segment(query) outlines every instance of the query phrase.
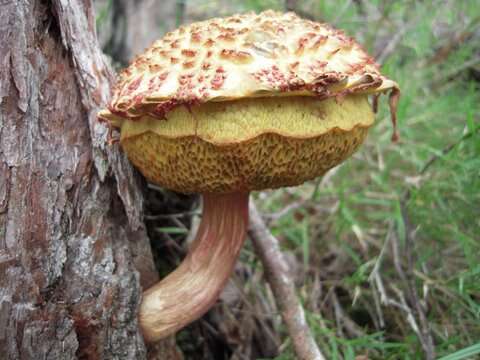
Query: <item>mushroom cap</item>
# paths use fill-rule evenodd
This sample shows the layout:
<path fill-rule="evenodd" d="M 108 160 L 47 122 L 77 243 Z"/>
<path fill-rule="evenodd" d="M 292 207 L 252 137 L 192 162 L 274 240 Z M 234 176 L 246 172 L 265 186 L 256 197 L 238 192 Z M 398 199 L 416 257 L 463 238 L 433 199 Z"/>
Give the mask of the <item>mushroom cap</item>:
<path fill-rule="evenodd" d="M 193 192 L 226 193 L 296 185 L 321 175 L 350 156 L 363 141 L 374 116 L 367 98 L 370 93 L 376 95 L 390 90 L 390 104 L 393 120 L 399 93 L 397 84 L 381 75 L 376 64 L 354 40 L 327 25 L 299 18 L 295 14 L 267 11 L 257 15 L 252 13 L 212 19 L 179 28 L 157 41 L 121 73 L 108 109 L 101 112 L 98 116 L 121 131 L 121 144 L 127 155 L 148 180 L 173 190 L 188 193 Z"/>
<path fill-rule="evenodd" d="M 371 94 L 397 88 L 397 84 L 381 75 L 377 64 L 352 38 L 326 24 L 303 19 L 292 13 L 280 13 L 269 10 L 258 14 L 250 13 L 212 19 L 187 25 L 168 33 L 135 59 L 121 74 L 114 91 L 108 110 L 100 114 L 103 118 L 120 121 L 124 119 L 138 120 L 144 115 L 162 118 L 175 107 L 184 104 L 189 105 L 213 101 L 218 102 L 251 97 L 292 96 L 310 96 L 324 98 L 353 93 Z"/>

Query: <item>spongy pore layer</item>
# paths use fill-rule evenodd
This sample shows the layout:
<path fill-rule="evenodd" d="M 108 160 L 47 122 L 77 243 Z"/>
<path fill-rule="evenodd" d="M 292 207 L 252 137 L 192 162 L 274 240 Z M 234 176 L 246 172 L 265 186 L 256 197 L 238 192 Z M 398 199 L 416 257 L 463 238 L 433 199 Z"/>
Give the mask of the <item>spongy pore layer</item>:
<path fill-rule="evenodd" d="M 363 141 L 369 127 L 373 122 L 373 113 L 365 95 L 349 95 L 341 100 L 328 99 L 321 101 L 311 97 L 265 98 L 254 98 L 218 103 L 210 102 L 188 109 L 181 106 L 170 112 L 167 119 L 163 121 L 145 116 L 139 121 L 124 121 L 121 125 L 121 144 L 131 161 L 149 181 L 173 190 L 185 193 L 225 193 L 239 191 L 248 191 L 297 185 L 321 175 L 351 155 Z"/>

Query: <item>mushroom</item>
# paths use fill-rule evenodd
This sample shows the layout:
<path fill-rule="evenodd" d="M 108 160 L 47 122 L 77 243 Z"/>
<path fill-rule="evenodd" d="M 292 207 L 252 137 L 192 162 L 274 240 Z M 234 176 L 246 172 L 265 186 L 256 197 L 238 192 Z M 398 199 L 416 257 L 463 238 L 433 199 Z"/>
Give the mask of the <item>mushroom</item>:
<path fill-rule="evenodd" d="M 354 40 L 329 26 L 300 18 L 294 14 L 266 11 L 260 14 L 249 13 L 195 23 L 179 28 L 157 41 L 121 73 L 108 109 L 101 112 L 98 117 L 120 131 L 120 143 L 127 156 L 148 181 L 182 193 L 200 193 L 203 197 L 203 214 L 201 223 L 187 256 L 178 268 L 158 283 L 144 292 L 139 312 L 139 321 L 146 341 L 155 341 L 174 333 L 202 315 L 213 305 L 231 273 L 243 243 L 248 225 L 248 199 L 251 191 L 297 185 L 321 175 L 350 156 L 361 144 L 374 120 L 374 108 L 380 93 L 390 92 L 390 108 L 394 124 L 399 91 L 397 84 L 381 75 L 378 66 Z M 373 107 L 368 100 L 368 95 L 373 95 Z"/>

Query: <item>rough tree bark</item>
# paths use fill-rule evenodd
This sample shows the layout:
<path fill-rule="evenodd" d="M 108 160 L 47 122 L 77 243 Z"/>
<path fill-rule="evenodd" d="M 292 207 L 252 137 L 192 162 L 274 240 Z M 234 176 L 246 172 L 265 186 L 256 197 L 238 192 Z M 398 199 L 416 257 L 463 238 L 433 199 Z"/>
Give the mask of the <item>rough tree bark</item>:
<path fill-rule="evenodd" d="M 147 350 L 137 326 L 137 312 L 142 288 L 157 280 L 148 240 L 142 218 L 143 205 L 142 184 L 117 148 L 105 146 L 106 128 L 96 121 L 96 113 L 109 96 L 112 74 L 99 48 L 95 33 L 95 22 L 90 1 L 83 0 L 25 1 L 0 0 L 0 350 L 2 359 L 142 359 L 147 357 Z M 165 359 L 177 358 L 173 341 L 167 341 L 149 353 L 151 357 Z"/>

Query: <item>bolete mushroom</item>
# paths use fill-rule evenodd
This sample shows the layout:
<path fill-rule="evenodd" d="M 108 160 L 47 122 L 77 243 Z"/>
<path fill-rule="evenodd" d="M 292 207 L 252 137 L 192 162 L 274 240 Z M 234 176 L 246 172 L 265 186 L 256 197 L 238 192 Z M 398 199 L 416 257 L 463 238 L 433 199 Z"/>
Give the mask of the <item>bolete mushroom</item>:
<path fill-rule="evenodd" d="M 127 156 L 148 181 L 182 193 L 200 193 L 203 197 L 203 217 L 195 239 L 186 258 L 176 270 L 144 293 L 139 315 L 140 324 L 146 340 L 154 341 L 173 333 L 204 314 L 216 300 L 232 270 L 244 240 L 248 221 L 248 200 L 250 191 L 297 185 L 321 175 L 350 156 L 363 141 L 374 120 L 374 113 L 367 97 L 373 95 L 374 108 L 379 94 L 389 91 L 392 119 L 395 124 L 395 109 L 399 94 L 397 84 L 381 75 L 378 66 L 354 40 L 329 26 L 300 18 L 293 13 L 267 11 L 257 15 L 252 13 L 212 19 L 184 26 L 167 34 L 134 60 L 121 74 L 108 109 L 101 112 L 99 117 L 120 130 L 120 143 Z"/>

